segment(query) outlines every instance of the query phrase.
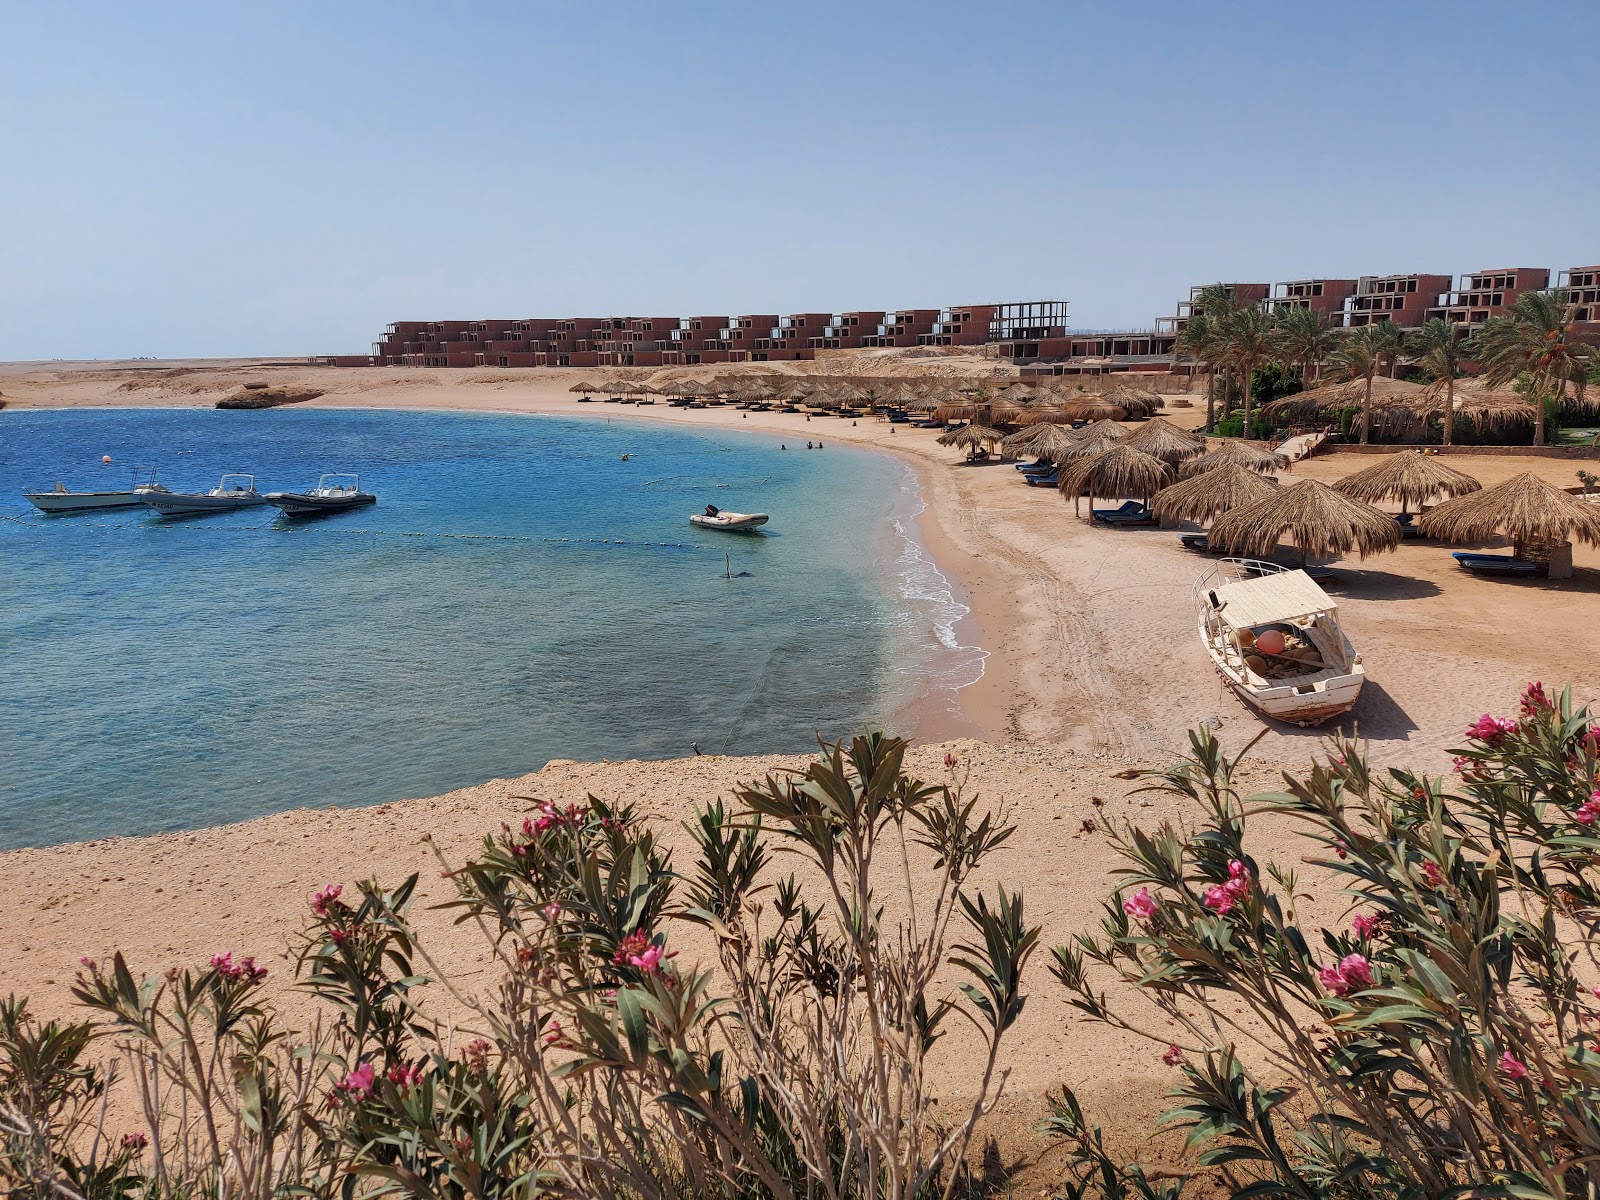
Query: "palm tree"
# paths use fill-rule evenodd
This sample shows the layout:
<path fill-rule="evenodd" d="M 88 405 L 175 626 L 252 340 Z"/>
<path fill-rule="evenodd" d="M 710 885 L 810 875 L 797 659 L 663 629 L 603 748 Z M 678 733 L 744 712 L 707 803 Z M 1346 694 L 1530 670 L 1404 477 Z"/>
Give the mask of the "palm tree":
<path fill-rule="evenodd" d="M 1211 429 L 1215 423 L 1215 375 L 1224 353 L 1222 336 L 1228 320 L 1238 311 L 1239 306 L 1228 286 L 1219 283 L 1204 287 L 1192 305 L 1190 314 L 1174 344 L 1175 357 L 1189 359 L 1206 377 L 1207 412 L 1206 429 Z"/>
<path fill-rule="evenodd" d="M 1390 320 L 1386 319 L 1370 327 L 1375 331 L 1373 335 L 1377 342 L 1381 361 L 1391 379 L 1396 377 L 1399 360 L 1403 346 L 1403 334 L 1401 329 Z"/>
<path fill-rule="evenodd" d="M 1373 381 L 1383 364 L 1389 336 L 1381 327 L 1390 323 L 1384 322 L 1379 325 L 1369 325 L 1357 327 L 1344 337 L 1339 347 L 1330 357 L 1330 363 L 1338 377 L 1345 380 L 1363 379 L 1365 383 L 1360 443 L 1364 445 L 1369 443 Z"/>
<path fill-rule="evenodd" d="M 1469 352 L 1484 368 L 1484 377 L 1492 386 L 1502 386 L 1527 372 L 1533 381 L 1535 418 L 1534 446 L 1545 445 L 1545 400 L 1548 395 L 1560 405 L 1568 383 L 1587 366 L 1589 347 L 1573 337 L 1571 300 L 1566 289 L 1522 293 L 1506 314 L 1486 321 L 1473 336 Z"/>
<path fill-rule="evenodd" d="M 1237 309 L 1227 320 L 1222 332 L 1223 358 L 1243 381 L 1244 436 L 1249 438 L 1251 428 L 1253 375 L 1255 371 L 1277 359 L 1274 317 L 1257 305 Z"/>
<path fill-rule="evenodd" d="M 1452 445 L 1454 413 L 1454 384 L 1462 359 L 1461 326 L 1435 317 L 1405 337 L 1405 348 L 1414 363 L 1445 383 L 1446 403 L 1442 442 L 1446 446 Z"/>
<path fill-rule="evenodd" d="M 1310 387 L 1313 371 L 1338 346 L 1338 337 L 1330 318 L 1322 312 L 1306 307 L 1297 307 L 1280 310 L 1277 317 L 1277 347 L 1279 358 L 1300 367 L 1304 384 Z"/>

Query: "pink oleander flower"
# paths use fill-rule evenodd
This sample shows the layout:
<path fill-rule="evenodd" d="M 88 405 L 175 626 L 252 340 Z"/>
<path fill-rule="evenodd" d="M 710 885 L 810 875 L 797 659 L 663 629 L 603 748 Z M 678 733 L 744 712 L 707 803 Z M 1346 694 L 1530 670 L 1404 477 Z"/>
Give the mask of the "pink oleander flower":
<path fill-rule="evenodd" d="M 1183 1058 L 1183 1053 L 1180 1047 L 1175 1044 L 1170 1044 L 1162 1056 L 1162 1062 L 1169 1067 L 1179 1064 Z"/>
<path fill-rule="evenodd" d="M 1590 798 L 1577 808 L 1574 814 L 1574 819 L 1580 823 L 1587 825 L 1593 824 L 1600 813 L 1600 790 L 1591 794 Z"/>
<path fill-rule="evenodd" d="M 1251 874 L 1243 862 L 1238 860 L 1232 860 L 1229 864 L 1229 879 L 1223 886 L 1225 891 L 1236 900 L 1242 901 L 1249 893 L 1252 882 Z"/>
<path fill-rule="evenodd" d="M 464 1048 L 462 1054 L 462 1061 L 466 1063 L 473 1074 L 481 1077 L 486 1075 L 488 1071 L 488 1055 L 492 1047 L 488 1041 L 480 1038 L 473 1041 Z"/>
<path fill-rule="evenodd" d="M 1158 904 L 1150 894 L 1148 887 L 1144 887 L 1137 893 L 1123 900 L 1122 907 L 1127 914 L 1141 921 L 1148 920 L 1156 912 Z"/>
<path fill-rule="evenodd" d="M 421 1065 L 396 1064 L 389 1067 L 385 1077 L 403 1093 L 408 1092 L 420 1082 L 423 1073 Z"/>
<path fill-rule="evenodd" d="M 1444 875 L 1440 868 L 1430 860 L 1423 860 L 1422 870 L 1426 884 L 1431 888 L 1436 888 L 1442 885 L 1444 881 Z"/>
<path fill-rule="evenodd" d="M 1383 917 L 1377 914 L 1369 915 L 1356 915 L 1352 920 L 1351 927 L 1358 937 L 1370 939 L 1381 929 L 1383 922 Z"/>
<path fill-rule="evenodd" d="M 947 752 L 944 758 L 944 766 L 950 770 L 954 770 L 958 764 L 959 759 L 952 753 Z"/>
<path fill-rule="evenodd" d="M 261 982 L 267 975 L 267 969 L 256 965 L 252 956 L 242 957 L 238 962 L 234 962 L 231 951 L 212 956 L 211 966 L 223 978 L 232 981 L 243 980 L 252 983 Z"/>
<path fill-rule="evenodd" d="M 342 892 L 342 886 L 338 884 L 328 884 L 315 893 L 310 906 L 314 915 L 320 918 L 326 918 L 329 914 L 330 909 L 338 900 Z"/>
<path fill-rule="evenodd" d="M 1529 1074 L 1529 1068 L 1509 1051 L 1505 1051 L 1499 1056 L 1498 1063 L 1499 1069 L 1507 1075 L 1512 1081 L 1520 1081 L 1527 1078 Z"/>
<path fill-rule="evenodd" d="M 1476 723 L 1466 730 L 1466 736 L 1493 746 L 1498 746 L 1508 734 L 1515 732 L 1518 727 L 1517 722 L 1504 718 L 1497 718 L 1484 713 Z"/>
<path fill-rule="evenodd" d="M 552 1019 L 548 1027 L 548 1031 L 544 1038 L 545 1044 L 552 1046 L 563 1044 L 564 1039 L 562 1022 L 558 1019 Z"/>
<path fill-rule="evenodd" d="M 359 1100 L 365 1099 L 371 1095 L 375 1082 L 375 1070 L 372 1062 L 363 1062 L 347 1075 L 343 1081 L 335 1085 L 336 1091 L 344 1096 Z"/>
<path fill-rule="evenodd" d="M 1208 908 L 1220 915 L 1226 915 L 1234 906 L 1234 898 L 1224 886 L 1214 885 L 1205 889 L 1202 898 L 1202 903 Z"/>
<path fill-rule="evenodd" d="M 136 1132 L 122 1135 L 119 1145 L 122 1151 L 138 1154 L 148 1147 L 149 1141 L 147 1136 L 140 1132 Z"/>
<path fill-rule="evenodd" d="M 1333 995 L 1343 997 L 1354 991 L 1372 986 L 1374 980 L 1369 960 L 1358 954 L 1346 955 L 1337 965 L 1321 967 L 1318 972 L 1319 981 Z"/>
<path fill-rule="evenodd" d="M 1334 841 L 1334 847 L 1337 857 L 1342 860 L 1348 859 L 1348 845 L 1342 837 L 1336 837 Z"/>
<path fill-rule="evenodd" d="M 1520 710 L 1523 715 L 1531 717 L 1554 708 L 1554 703 L 1545 691 L 1544 686 L 1541 681 L 1532 681 L 1525 688 L 1520 698 Z"/>
<path fill-rule="evenodd" d="M 543 914 L 546 920 L 552 922 L 556 921 L 559 916 L 561 909 L 559 903 L 551 902 L 544 907 Z"/>

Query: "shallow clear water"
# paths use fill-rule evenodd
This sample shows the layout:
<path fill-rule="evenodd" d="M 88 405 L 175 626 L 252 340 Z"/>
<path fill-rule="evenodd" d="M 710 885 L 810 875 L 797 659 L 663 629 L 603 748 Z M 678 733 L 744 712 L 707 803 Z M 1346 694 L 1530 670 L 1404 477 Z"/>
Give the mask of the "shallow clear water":
<path fill-rule="evenodd" d="M 910 470 L 884 457 L 833 445 L 812 452 L 757 435 L 684 431 L 631 420 L 606 421 L 598 405 L 594 419 L 386 412 L 158 410 L 7 412 L 0 421 L 0 681 L 0 847 L 217 824 L 301 805 L 361 804 L 430 794 L 535 769 L 551 758 L 645 757 L 800 750 L 882 721 L 913 696 L 971 680 L 977 660 L 950 633 L 963 610 L 907 533 L 920 502 Z M 45 519 L 19 496 L 62 479 L 75 490 L 124 486 L 132 463 L 153 463 L 173 490 L 203 490 L 227 470 L 254 471 L 261 491 L 308 487 L 322 471 L 359 470 L 377 506 L 287 527 L 270 507 L 173 522 L 132 510 Z M 761 538 L 697 531 L 686 519 L 705 505 L 774 514 Z"/>

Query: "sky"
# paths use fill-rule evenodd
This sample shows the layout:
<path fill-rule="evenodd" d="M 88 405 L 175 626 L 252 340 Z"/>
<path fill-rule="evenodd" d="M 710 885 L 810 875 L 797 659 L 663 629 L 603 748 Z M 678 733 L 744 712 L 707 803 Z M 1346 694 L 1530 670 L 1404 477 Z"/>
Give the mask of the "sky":
<path fill-rule="evenodd" d="M 1600 40 L 1600 5 L 1593 1 L 1293 3 L 757 3 L 468 3 L 46 4 L 0 1 L 0 360 L 365 353 L 390 320 L 838 311 L 1066 298 L 1074 329 L 1147 328 L 1198 283 L 1530 266 L 1558 269 L 1600 261 L 1600 95 L 1591 63 Z"/>

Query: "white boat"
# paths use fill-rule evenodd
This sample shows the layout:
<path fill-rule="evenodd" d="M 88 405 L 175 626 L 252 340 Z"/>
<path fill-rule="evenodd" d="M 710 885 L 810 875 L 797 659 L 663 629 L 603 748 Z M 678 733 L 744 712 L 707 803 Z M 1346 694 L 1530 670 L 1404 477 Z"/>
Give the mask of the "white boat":
<path fill-rule="evenodd" d="M 1223 559 L 1197 581 L 1194 589 L 1201 640 L 1218 671 L 1244 702 L 1265 716 L 1304 726 L 1315 725 L 1350 710 L 1356 703 L 1366 676 L 1360 658 L 1338 624 L 1335 602 L 1303 571 L 1255 559 Z"/>
<path fill-rule="evenodd" d="M 63 482 L 57 482 L 51 492 L 24 493 L 25 498 L 41 511 L 53 514 L 109 509 L 143 507 L 148 496 L 168 493 L 167 489 L 155 481 L 156 472 L 154 467 L 136 466 L 133 470 L 129 489 L 108 491 L 74 492 L 68 490 Z"/>
<path fill-rule="evenodd" d="M 268 499 L 256 490 L 254 475 L 233 473 L 223 475 L 215 488 L 203 493 L 177 493 L 171 492 L 149 493 L 144 496 L 144 503 L 164 517 L 204 514 L 227 511 L 266 504 Z"/>
<path fill-rule="evenodd" d="M 769 521 L 769 515 L 764 513 L 750 514 L 735 513 L 715 510 L 707 513 L 692 515 L 689 519 L 691 524 L 702 528 L 733 532 L 752 532 Z"/>
<path fill-rule="evenodd" d="M 361 490 L 359 474 L 328 473 L 320 476 L 316 487 L 302 493 L 289 493 L 273 492 L 265 495 L 266 502 L 277 506 L 286 517 L 324 515 L 374 503 L 377 497 Z"/>

